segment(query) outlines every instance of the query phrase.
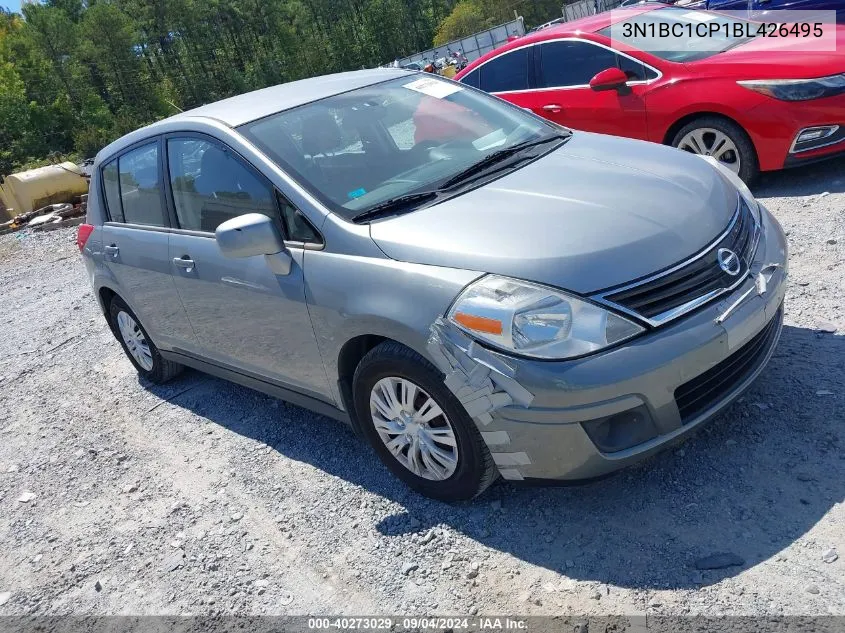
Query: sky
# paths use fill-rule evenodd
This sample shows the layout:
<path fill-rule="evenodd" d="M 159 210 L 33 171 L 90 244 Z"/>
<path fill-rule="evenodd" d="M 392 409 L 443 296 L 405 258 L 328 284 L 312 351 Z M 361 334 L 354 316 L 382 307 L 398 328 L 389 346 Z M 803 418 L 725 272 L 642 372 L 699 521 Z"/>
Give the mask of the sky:
<path fill-rule="evenodd" d="M 14 12 L 19 12 L 20 10 L 21 0 L 0 0 L 0 5 L 9 9 Z"/>

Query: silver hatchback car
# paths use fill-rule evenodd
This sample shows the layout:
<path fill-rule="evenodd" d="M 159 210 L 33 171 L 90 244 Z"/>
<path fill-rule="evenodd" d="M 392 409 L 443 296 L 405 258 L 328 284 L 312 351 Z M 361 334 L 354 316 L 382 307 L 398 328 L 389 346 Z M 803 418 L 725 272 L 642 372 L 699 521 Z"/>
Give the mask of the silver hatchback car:
<path fill-rule="evenodd" d="M 87 221 L 78 237 L 91 283 L 110 327 L 142 378 L 163 383 L 188 365 L 344 421 L 366 438 L 389 469 L 419 493 L 446 500 L 471 498 L 500 476 L 509 480 L 577 480 L 598 477 L 647 456 L 697 428 L 738 396 L 760 372 L 773 352 L 781 329 L 788 247 L 779 224 L 734 175 L 714 161 L 656 144 L 567 130 L 467 86 L 426 74 L 381 68 L 284 84 L 198 108 L 131 133 L 98 153 L 91 183 Z"/>

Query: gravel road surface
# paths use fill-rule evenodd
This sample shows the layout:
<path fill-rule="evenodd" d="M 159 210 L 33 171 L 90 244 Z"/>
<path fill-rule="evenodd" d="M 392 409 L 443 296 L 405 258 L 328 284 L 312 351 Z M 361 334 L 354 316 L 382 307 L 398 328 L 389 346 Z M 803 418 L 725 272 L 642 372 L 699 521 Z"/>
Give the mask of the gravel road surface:
<path fill-rule="evenodd" d="M 845 180 L 845 160 L 766 176 L 755 190 L 789 232 L 791 269 L 783 337 L 766 371 L 742 399 L 690 441 L 635 468 L 594 484 L 563 488 L 524 488 L 500 483 L 474 502 L 451 506 L 418 497 L 393 479 L 367 446 L 341 424 L 242 387 L 191 371 L 162 388 L 140 382 L 106 325 L 88 286 L 72 230 L 0 236 L 0 614 L 532 614 L 845 614 Z"/>

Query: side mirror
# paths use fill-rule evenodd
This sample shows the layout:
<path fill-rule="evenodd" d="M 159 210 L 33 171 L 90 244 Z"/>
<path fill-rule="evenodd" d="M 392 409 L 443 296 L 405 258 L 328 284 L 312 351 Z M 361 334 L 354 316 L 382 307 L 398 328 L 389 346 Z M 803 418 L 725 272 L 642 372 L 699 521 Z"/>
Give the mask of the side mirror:
<path fill-rule="evenodd" d="M 617 90 L 627 86 L 628 77 L 620 68 L 609 68 L 598 73 L 590 80 L 589 84 L 591 89 L 595 91 Z"/>
<path fill-rule="evenodd" d="M 290 273 L 291 258 L 285 248 L 283 240 L 270 217 L 256 213 L 249 213 L 231 219 L 220 224 L 215 231 L 215 238 L 222 255 L 231 258 L 242 258 L 260 255 L 264 255 L 268 264 L 276 275 L 286 275 Z"/>

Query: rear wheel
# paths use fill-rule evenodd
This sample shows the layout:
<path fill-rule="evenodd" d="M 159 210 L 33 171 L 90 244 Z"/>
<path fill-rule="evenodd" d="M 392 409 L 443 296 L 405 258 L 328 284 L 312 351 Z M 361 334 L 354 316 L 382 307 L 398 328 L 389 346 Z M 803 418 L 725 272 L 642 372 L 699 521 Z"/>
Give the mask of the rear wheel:
<path fill-rule="evenodd" d="M 121 344 L 127 356 L 141 376 L 154 383 L 159 384 L 165 383 L 183 371 L 184 367 L 177 363 L 164 359 L 132 311 L 120 297 L 116 296 L 111 301 L 109 312 L 112 326 L 116 337 Z"/>
<path fill-rule="evenodd" d="M 727 119 L 711 116 L 703 116 L 688 123 L 677 132 L 672 142 L 673 146 L 688 152 L 706 156 L 711 156 L 735 173 L 746 183 L 752 183 L 759 173 L 759 165 L 755 149 L 752 142 L 744 130 L 737 124 Z"/>
<path fill-rule="evenodd" d="M 421 494 L 445 501 L 469 499 L 481 493 L 495 481 L 498 472 L 475 424 L 461 404 L 445 386 L 442 374 L 420 355 L 395 342 L 385 342 L 372 349 L 357 366 L 353 381 L 355 410 L 363 432 L 384 464 L 399 478 Z"/>

